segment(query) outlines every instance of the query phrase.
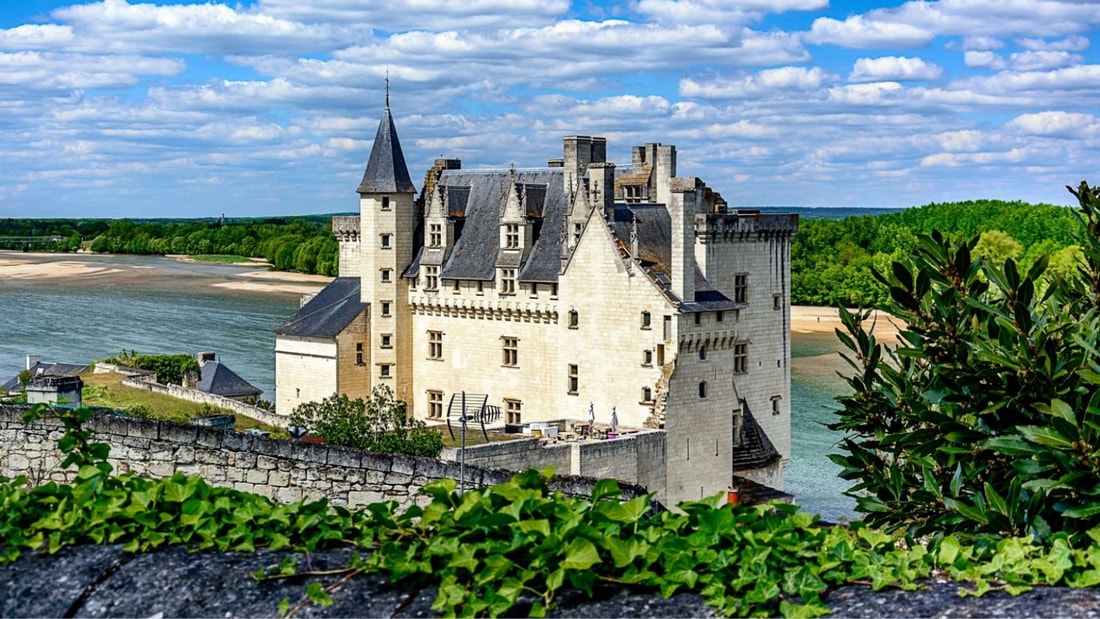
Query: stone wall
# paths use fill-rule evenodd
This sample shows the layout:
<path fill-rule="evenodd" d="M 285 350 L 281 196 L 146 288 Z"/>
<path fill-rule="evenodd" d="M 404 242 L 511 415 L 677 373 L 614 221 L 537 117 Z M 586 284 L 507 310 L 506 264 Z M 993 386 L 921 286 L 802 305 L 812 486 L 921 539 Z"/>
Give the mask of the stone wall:
<path fill-rule="evenodd" d="M 429 481 L 460 477 L 459 463 L 375 453 L 360 450 L 272 439 L 199 426 L 99 414 L 88 423 L 98 440 L 111 445 L 110 462 L 118 473 L 127 472 L 153 477 L 169 476 L 177 472 L 201 476 L 211 484 L 256 493 L 282 502 L 327 497 L 332 504 L 358 507 L 376 502 L 393 500 L 405 506 L 425 500 L 418 490 Z M 61 456 L 55 446 L 63 431 L 60 421 L 52 416 L 28 425 L 20 418 L 26 406 L 0 405 L 0 476 L 26 475 L 32 482 L 69 481 L 74 472 L 58 469 Z M 513 471 L 466 465 L 467 487 L 489 486 L 509 480 Z M 573 496 L 588 496 L 597 479 L 558 474 L 550 484 L 552 489 Z M 646 491 L 641 487 L 622 484 L 625 496 L 635 496 Z"/>
<path fill-rule="evenodd" d="M 129 387 L 142 389 L 201 404 L 227 409 L 235 413 L 274 427 L 284 428 L 287 424 L 287 418 L 264 409 L 222 396 L 171 384 L 167 385 L 157 383 L 146 376 L 135 375 L 122 379 L 122 385 Z"/>
<path fill-rule="evenodd" d="M 532 467 L 537 468 L 554 467 L 556 472 L 591 478 L 612 478 L 640 485 L 654 493 L 660 502 L 665 503 L 666 476 L 664 464 L 666 436 L 663 431 L 645 431 L 621 436 L 610 440 L 562 441 L 543 445 L 538 437 L 493 442 L 468 447 L 466 451 L 466 464 L 471 465 L 519 470 Z M 445 460 L 457 462 L 461 457 L 461 449 L 446 449 L 441 457 Z"/>

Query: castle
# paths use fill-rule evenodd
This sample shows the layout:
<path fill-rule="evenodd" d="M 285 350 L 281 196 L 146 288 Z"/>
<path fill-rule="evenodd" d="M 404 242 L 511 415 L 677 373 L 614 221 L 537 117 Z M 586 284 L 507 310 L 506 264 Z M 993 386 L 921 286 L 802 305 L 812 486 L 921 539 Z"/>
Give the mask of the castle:
<path fill-rule="evenodd" d="M 605 422 L 613 412 L 622 427 L 662 429 L 666 436 L 662 463 L 663 499 L 673 502 L 712 495 L 727 488 L 735 474 L 781 489 L 783 464 L 790 456 L 790 241 L 797 228 L 797 215 L 731 210 L 721 196 L 696 177 L 678 177 L 676 147 L 654 143 L 634 147 L 629 168 L 607 162 L 605 137 L 566 136 L 563 156 L 540 168 L 465 170 L 456 159 L 441 159 L 425 174 L 419 198 L 408 170 L 386 96 L 387 101 L 359 189 L 361 216 L 333 218 L 333 230 L 340 242 L 340 275 L 276 331 L 276 411 L 286 416 L 300 403 L 320 400 L 337 392 L 365 398 L 375 385 L 387 384 L 417 418 L 444 419 L 454 396 L 462 392 L 485 394 L 510 425 L 594 416 Z"/>

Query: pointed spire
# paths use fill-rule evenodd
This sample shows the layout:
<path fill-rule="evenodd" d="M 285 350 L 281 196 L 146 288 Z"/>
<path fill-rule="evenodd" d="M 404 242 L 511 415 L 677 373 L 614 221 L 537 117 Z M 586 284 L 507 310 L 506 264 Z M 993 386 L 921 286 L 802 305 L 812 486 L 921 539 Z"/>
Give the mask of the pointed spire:
<path fill-rule="evenodd" d="M 389 80 L 387 71 L 385 98 L 385 106 L 363 178 L 357 190 L 360 194 L 371 193 L 416 193 L 405 161 L 389 106 Z"/>

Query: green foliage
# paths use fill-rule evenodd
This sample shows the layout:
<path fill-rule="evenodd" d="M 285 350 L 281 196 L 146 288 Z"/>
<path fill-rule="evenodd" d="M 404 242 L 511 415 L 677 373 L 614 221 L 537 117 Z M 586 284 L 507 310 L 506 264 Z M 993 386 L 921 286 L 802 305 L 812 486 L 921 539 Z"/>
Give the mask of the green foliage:
<path fill-rule="evenodd" d="M 155 372 L 159 384 L 182 384 L 184 376 L 189 372 L 200 373 L 200 366 L 195 356 L 184 354 L 159 354 L 155 355 L 139 354 L 132 350 L 130 351 L 122 350 L 118 356 L 106 359 L 107 363 Z"/>
<path fill-rule="evenodd" d="M 322 437 L 327 443 L 377 452 L 436 458 L 442 450 L 442 434 L 427 427 L 424 422 L 407 415 L 405 402 L 396 400 L 389 387 L 381 385 L 374 389 L 369 400 L 351 399 L 343 394 L 335 394 L 320 402 L 311 402 L 300 405 L 293 411 L 290 421 L 291 425 L 305 427 L 309 432 Z"/>
<path fill-rule="evenodd" d="M 548 489 L 548 472 L 529 470 L 498 486 L 459 493 L 452 479 L 425 485 L 426 504 L 400 510 L 394 502 L 375 504 L 359 512 L 329 505 L 323 500 L 280 505 L 260 496 L 211 486 L 200 478 L 178 475 L 158 480 L 111 475 L 106 444 L 96 443 L 83 425 L 92 414 L 86 410 L 55 409 L 66 430 L 59 446 L 77 472 L 74 483 L 28 487 L 26 478 L 0 479 L 0 561 L 14 561 L 24 549 L 53 553 L 72 543 L 117 543 L 133 553 L 171 544 L 230 552 L 286 548 L 302 552 L 349 544 L 361 550 L 344 569 L 325 573 L 334 583 L 309 583 L 296 606 L 285 599 L 278 608 L 286 616 L 310 604 L 330 605 L 332 591 L 363 572 L 378 572 L 415 587 L 439 587 L 434 608 L 449 616 L 545 615 L 566 586 L 593 596 L 601 584 L 614 583 L 659 590 L 666 598 L 678 592 L 695 592 L 724 615 L 808 617 L 828 614 L 827 593 L 845 583 L 912 589 L 935 571 L 972 584 L 974 595 L 996 588 L 1015 594 L 1037 585 L 1096 586 L 1100 581 L 1100 529 L 1088 530 L 1079 542 L 1060 532 L 1044 545 L 1029 537 L 964 539 L 949 535 L 934 535 L 927 544 L 874 530 L 864 523 L 825 526 L 793 505 L 728 506 L 711 500 L 681 504 L 681 512 L 652 511 L 648 495 L 624 501 L 614 480 L 599 481 L 589 498 L 565 497 Z M 258 580 L 289 577 L 298 573 L 298 561 L 291 557 L 253 576 Z M 40 418 L 48 409 L 38 405 L 25 416 L 28 423 Z"/>
<path fill-rule="evenodd" d="M 894 262 L 890 270 L 877 276 L 891 294 L 886 309 L 907 324 L 894 348 L 877 342 L 863 315 L 840 311 L 846 328 L 836 334 L 852 354 L 846 358 L 855 372 L 847 381 L 853 393 L 841 397 L 840 421 L 830 427 L 849 433 L 833 460 L 843 467 L 841 477 L 855 482 L 850 491 L 866 521 L 875 526 L 906 528 L 916 534 L 947 532 L 1029 536 L 1048 544 L 1064 530 L 1081 539 L 1084 531 L 1100 526 L 1100 246 L 1100 192 L 1083 183 L 1073 194 L 1079 198 L 1082 227 L 1077 239 L 1083 256 L 1063 277 L 1045 275 L 1047 257 L 1040 258 L 1025 272 L 1010 258 L 998 263 L 974 255 L 978 240 L 952 241 L 937 232 L 921 237 L 912 257 Z"/>
<path fill-rule="evenodd" d="M 1021 270 L 1026 270 L 1042 255 L 1055 252 L 1072 244 L 1076 221 L 1070 208 L 991 200 L 980 200 L 960 203 L 936 204 L 873 216 L 855 216 L 842 219 L 803 219 L 791 245 L 792 302 L 796 304 L 885 308 L 889 300 L 888 288 L 873 277 L 871 269 L 887 272 L 892 262 L 909 255 L 917 246 L 919 237 L 937 230 L 947 239 L 966 238 L 987 234 L 992 235 L 975 249 L 975 253 L 985 255 L 995 251 L 990 258 L 999 263 L 1007 257 L 1020 260 Z"/>

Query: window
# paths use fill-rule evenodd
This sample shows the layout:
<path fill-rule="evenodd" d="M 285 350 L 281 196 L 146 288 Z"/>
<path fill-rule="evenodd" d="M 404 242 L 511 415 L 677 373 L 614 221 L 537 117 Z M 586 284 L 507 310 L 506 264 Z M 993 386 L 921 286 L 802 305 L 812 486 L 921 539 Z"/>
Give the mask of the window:
<path fill-rule="evenodd" d="M 455 279 L 457 280 L 453 280 L 453 283 L 452 287 L 453 293 L 458 294 L 460 291 L 460 280 Z"/>
<path fill-rule="evenodd" d="M 716 322 L 723 322 L 724 314 L 725 313 L 721 311 L 717 311 L 716 314 Z"/>
<path fill-rule="evenodd" d="M 428 396 L 428 417 L 435 419 L 441 418 L 443 414 L 443 393 L 440 391 L 430 390 L 427 392 Z"/>
<path fill-rule="evenodd" d="M 568 324 L 570 329 L 577 329 L 579 325 L 579 316 L 578 312 L 574 310 L 570 310 L 568 317 L 569 322 Z"/>
<path fill-rule="evenodd" d="M 573 246 L 575 247 L 579 241 L 579 239 L 581 236 L 583 228 L 583 224 L 579 222 L 575 222 L 573 228 Z"/>
<path fill-rule="evenodd" d="M 530 286 L 530 294 L 531 298 L 537 298 L 538 294 L 538 283 L 532 283 Z"/>
<path fill-rule="evenodd" d="M 706 346 L 704 345 L 705 346 L 700 346 L 698 353 L 700 361 L 701 360 L 706 360 L 707 356 L 706 355 Z"/>
<path fill-rule="evenodd" d="M 647 349 L 643 351 L 643 357 L 642 366 L 651 366 L 653 362 L 653 353 L 651 349 Z"/>
<path fill-rule="evenodd" d="M 441 360 L 443 357 L 443 333 L 439 331 L 428 331 L 428 359 Z"/>
<path fill-rule="evenodd" d="M 484 281 L 477 281 L 477 294 L 483 294 L 484 290 Z"/>
<path fill-rule="evenodd" d="M 425 266 L 425 290 L 437 290 L 439 285 L 439 266 Z"/>
<path fill-rule="evenodd" d="M 392 334 L 380 334 L 380 347 L 385 349 L 392 348 Z"/>
<path fill-rule="evenodd" d="M 552 283 L 551 285 L 550 294 L 551 298 L 557 298 L 558 294 L 558 284 L 556 283 Z"/>
<path fill-rule="evenodd" d="M 380 378 L 387 378 L 391 377 L 391 370 L 392 364 L 380 364 L 379 369 L 379 374 Z"/>
<path fill-rule="evenodd" d="M 382 269 L 380 272 L 380 278 L 381 282 L 386 283 L 390 282 L 391 278 L 392 270 L 390 269 Z"/>
<path fill-rule="evenodd" d="M 522 423 L 521 417 L 522 407 L 522 401 L 511 399 L 505 399 L 506 423 L 518 425 Z"/>
<path fill-rule="evenodd" d="M 642 388 L 642 402 L 653 402 L 652 392 L 652 388 L 647 386 Z"/>
<path fill-rule="evenodd" d="M 503 295 L 511 295 L 515 294 L 516 273 L 516 269 L 501 269 L 501 289 L 500 293 Z"/>
<path fill-rule="evenodd" d="M 781 396 L 776 395 L 771 397 L 772 411 L 772 415 L 779 415 L 781 411 L 780 406 Z"/>
<path fill-rule="evenodd" d="M 381 317 L 387 317 L 391 316 L 391 302 L 387 301 L 383 301 L 380 303 L 381 307 Z"/>
<path fill-rule="evenodd" d="M 579 374 L 578 365 L 570 364 L 568 367 L 568 373 L 567 377 L 568 391 L 569 394 L 577 394 L 579 389 Z"/>
<path fill-rule="evenodd" d="M 672 317 L 668 315 L 663 316 L 663 339 L 667 341 L 672 339 Z"/>
<path fill-rule="evenodd" d="M 429 246 L 437 248 L 442 246 L 442 224 L 436 223 L 429 224 Z"/>
<path fill-rule="evenodd" d="M 734 344 L 734 366 L 733 370 L 735 374 L 742 374 L 747 373 L 748 364 L 747 349 L 748 344 L 745 342 L 740 342 Z"/>
<path fill-rule="evenodd" d="M 701 324 L 701 319 L 702 315 L 699 311 L 694 314 L 694 322 L 697 326 Z"/>
<path fill-rule="evenodd" d="M 700 398 L 707 398 L 707 381 L 701 381 L 698 385 L 698 393 Z"/>
<path fill-rule="evenodd" d="M 747 296 L 748 274 L 742 273 L 734 275 L 734 301 L 737 303 L 747 303 Z"/>
<path fill-rule="evenodd" d="M 651 329 L 652 317 L 650 311 L 643 311 L 641 314 L 641 329 Z"/>
<path fill-rule="evenodd" d="M 359 342 L 361 343 L 356 343 L 356 365 L 363 366 L 364 362 L 363 343 Z"/>
<path fill-rule="evenodd" d="M 502 360 L 502 365 L 506 367 L 518 367 L 518 338 L 507 336 L 502 338 L 502 349 L 503 353 Z"/>
<path fill-rule="evenodd" d="M 389 249 L 391 246 L 391 236 L 393 235 L 386 233 L 388 234 L 380 234 L 380 242 L 381 248 L 385 249 Z"/>
<path fill-rule="evenodd" d="M 390 210 L 390 198 L 388 197 L 383 197 L 382 199 L 381 206 L 381 210 L 386 211 Z"/>
<path fill-rule="evenodd" d="M 519 224 L 505 224 L 505 249 L 510 249 L 512 250 L 520 248 L 520 243 Z"/>
<path fill-rule="evenodd" d="M 773 294 L 773 309 L 778 310 L 782 309 L 783 305 L 783 300 L 782 295 L 778 294 Z"/>

